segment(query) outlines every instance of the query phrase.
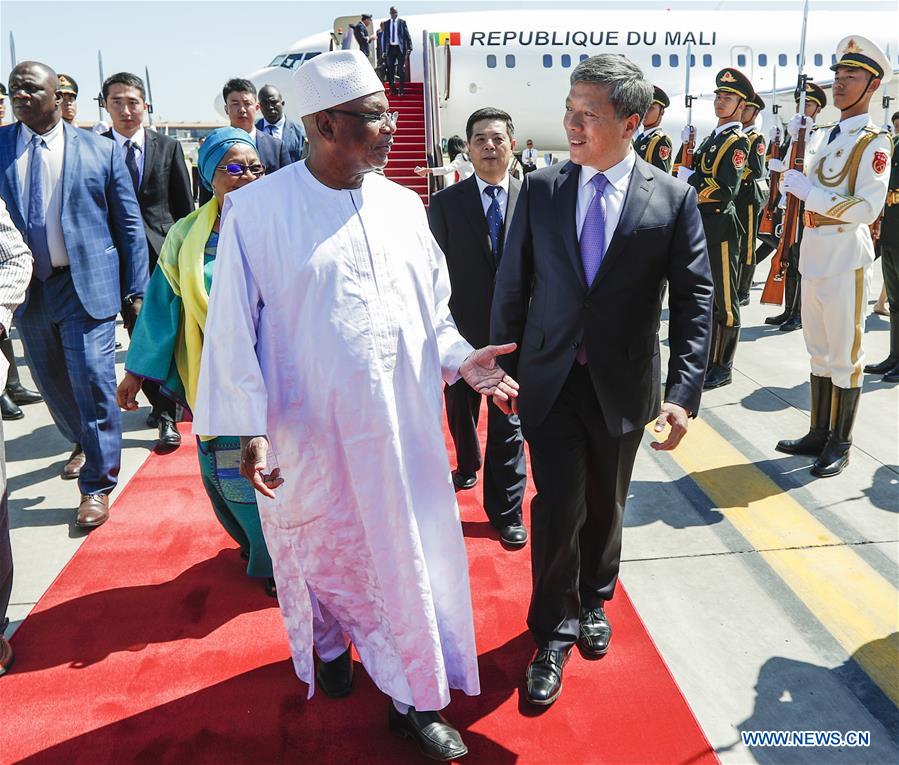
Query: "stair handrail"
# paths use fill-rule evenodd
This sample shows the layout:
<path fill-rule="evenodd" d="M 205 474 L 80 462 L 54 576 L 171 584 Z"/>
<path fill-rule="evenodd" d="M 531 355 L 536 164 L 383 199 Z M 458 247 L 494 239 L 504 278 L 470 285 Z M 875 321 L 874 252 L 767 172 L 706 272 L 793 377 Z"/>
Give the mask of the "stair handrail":
<path fill-rule="evenodd" d="M 438 167 L 443 165 L 443 159 L 439 111 L 439 97 L 436 58 L 436 46 L 433 38 L 427 30 L 423 30 L 422 34 L 423 66 L 423 84 L 426 156 L 428 167 Z M 428 174 L 428 196 L 444 187 L 444 182 L 442 177 Z"/>

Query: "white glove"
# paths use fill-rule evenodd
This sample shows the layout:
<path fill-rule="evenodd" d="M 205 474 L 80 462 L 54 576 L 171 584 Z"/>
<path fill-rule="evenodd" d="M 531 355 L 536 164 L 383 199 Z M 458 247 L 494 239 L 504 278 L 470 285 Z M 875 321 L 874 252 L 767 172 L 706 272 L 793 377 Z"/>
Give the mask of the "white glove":
<path fill-rule="evenodd" d="M 769 133 L 769 141 L 775 141 L 779 143 L 781 138 L 781 130 L 779 126 L 773 126 Z"/>
<path fill-rule="evenodd" d="M 677 172 L 677 178 L 685 182 L 693 175 L 695 171 L 689 168 L 683 166 L 679 166 Z"/>
<path fill-rule="evenodd" d="M 681 140 L 684 145 L 690 142 L 691 138 L 694 134 L 692 127 L 688 125 L 689 126 L 684 127 L 681 134 Z"/>
<path fill-rule="evenodd" d="M 807 199 L 812 186 L 811 180 L 807 176 L 795 169 L 791 169 L 784 173 L 781 182 L 781 188 L 785 193 L 789 193 L 803 201 Z"/>
<path fill-rule="evenodd" d="M 780 173 L 784 172 L 786 168 L 783 161 L 776 158 L 772 158 L 768 161 L 767 165 L 769 172 L 776 172 Z"/>
<path fill-rule="evenodd" d="M 803 119 L 802 115 L 796 114 L 790 120 L 788 124 L 787 130 L 793 141 L 798 140 L 800 126 Z M 806 140 L 807 140 L 814 123 L 811 119 L 805 118 L 806 126 Z"/>

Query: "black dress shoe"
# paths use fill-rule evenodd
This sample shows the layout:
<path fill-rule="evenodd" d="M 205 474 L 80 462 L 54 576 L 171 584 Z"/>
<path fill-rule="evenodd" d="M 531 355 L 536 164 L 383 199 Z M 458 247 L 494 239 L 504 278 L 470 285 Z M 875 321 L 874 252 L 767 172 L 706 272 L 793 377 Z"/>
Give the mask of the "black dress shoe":
<path fill-rule="evenodd" d="M 603 656 L 608 652 L 612 632 L 611 627 L 601 606 L 593 609 L 582 609 L 580 616 L 580 623 L 578 644 L 584 653 L 593 657 Z"/>
<path fill-rule="evenodd" d="M 732 370 L 718 364 L 714 364 L 707 374 L 703 386 L 703 390 L 710 390 L 725 386 L 732 382 Z"/>
<path fill-rule="evenodd" d="M 563 667 L 567 662 L 570 654 L 570 650 L 539 649 L 527 669 L 526 680 L 527 699 L 530 703 L 541 706 L 551 705 L 561 693 Z"/>
<path fill-rule="evenodd" d="M 44 401 L 40 393 L 26 388 L 20 383 L 16 385 L 11 384 L 7 386 L 6 393 L 13 402 L 20 405 L 25 405 L 39 403 Z"/>
<path fill-rule="evenodd" d="M 794 313 L 790 318 L 779 326 L 779 331 L 785 332 L 789 332 L 802 329 L 801 315 L 798 313 Z"/>
<path fill-rule="evenodd" d="M 316 675 L 316 681 L 326 695 L 332 698 L 339 698 L 347 696 L 352 691 L 353 671 L 353 665 L 350 646 L 346 651 L 335 659 L 329 662 L 325 662 L 319 659 L 317 660 Z"/>
<path fill-rule="evenodd" d="M 160 420 L 158 415 L 152 411 L 148 415 L 146 419 L 146 423 L 147 427 L 152 428 L 158 428 Z"/>
<path fill-rule="evenodd" d="M 467 490 L 472 488 L 476 485 L 478 480 L 477 475 L 471 475 L 462 473 L 458 471 L 453 471 L 452 477 L 454 485 L 461 490 Z"/>
<path fill-rule="evenodd" d="M 500 538 L 503 543 L 515 547 L 521 547 L 527 542 L 528 536 L 528 532 L 522 523 L 519 521 L 514 523 L 504 526 L 499 529 Z"/>
<path fill-rule="evenodd" d="M 899 382 L 899 364 L 892 369 L 883 376 L 881 381 L 887 383 L 894 383 Z"/>
<path fill-rule="evenodd" d="M 866 365 L 863 370 L 865 373 L 876 374 L 886 374 L 891 372 L 899 363 L 899 357 L 888 356 L 884 361 L 878 363 L 874 363 Z"/>
<path fill-rule="evenodd" d="M 166 446 L 180 446 L 181 442 L 181 436 L 173 420 L 166 416 L 159 416 L 158 430 L 159 434 L 158 439 L 160 443 Z"/>
<path fill-rule="evenodd" d="M 22 419 L 24 414 L 18 405 L 4 392 L 0 398 L 0 412 L 2 412 L 2 420 L 9 421 Z"/>
<path fill-rule="evenodd" d="M 437 711 L 420 712 L 411 707 L 405 715 L 401 714 L 391 700 L 389 708 L 388 723 L 390 731 L 395 735 L 415 741 L 420 751 L 424 756 L 437 761 L 449 761 L 463 756 L 469 752 L 457 730 Z"/>

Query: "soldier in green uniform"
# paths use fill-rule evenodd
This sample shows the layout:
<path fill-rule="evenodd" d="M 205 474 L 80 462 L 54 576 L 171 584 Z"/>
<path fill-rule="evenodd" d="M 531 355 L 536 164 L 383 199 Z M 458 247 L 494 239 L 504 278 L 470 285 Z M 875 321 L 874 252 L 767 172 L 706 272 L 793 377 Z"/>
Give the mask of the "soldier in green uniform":
<path fill-rule="evenodd" d="M 755 91 L 747 77 L 737 69 L 727 68 L 717 73 L 714 108 L 719 124 L 694 152 L 693 170 L 680 165 L 676 176 L 696 189 L 705 233 L 714 285 L 714 304 L 711 351 L 704 389 L 708 390 L 729 384 L 732 379 L 732 368 L 740 331 L 740 308 L 738 292 L 741 235 L 734 202 L 738 192 L 749 152 L 749 142 L 742 130 L 741 117 L 747 101 L 753 97 Z M 682 132 L 682 143 L 688 143 L 690 126 Z"/>
<path fill-rule="evenodd" d="M 665 110 L 670 104 L 670 99 L 661 88 L 654 86 L 654 96 L 650 107 L 644 116 L 642 125 L 643 129 L 634 140 L 634 147 L 637 153 L 642 159 L 667 173 L 671 173 L 672 159 L 672 140 L 660 129 Z"/>
<path fill-rule="evenodd" d="M 765 107 L 764 100 L 757 94 L 753 94 L 752 98 L 747 101 L 742 113 L 741 120 L 744 132 L 749 142 L 749 152 L 743 172 L 739 191 L 735 200 L 735 205 L 741 230 L 740 265 L 738 288 L 739 302 L 742 307 L 749 304 L 749 296 L 755 265 L 755 250 L 759 218 L 762 207 L 767 198 L 766 165 L 766 143 L 764 135 L 758 130 L 755 124 L 759 114 Z"/>
<path fill-rule="evenodd" d="M 796 244 L 788 251 L 784 293 L 784 309 L 780 314 L 764 318 L 765 323 L 771 325 L 779 325 L 781 331 L 792 331 L 802 328 L 801 317 L 801 276 L 799 270 L 799 256 L 800 244 L 803 231 L 801 210 Z M 804 114 L 813 124 L 818 115 L 827 104 L 826 94 L 821 87 L 811 82 L 806 82 L 806 101 Z M 788 167 L 791 142 L 791 136 L 787 134 L 781 148 L 779 161 L 769 160 L 768 167 L 769 172 L 784 172 Z M 777 248 L 778 241 L 775 236 L 769 244 L 772 251 Z M 797 111 L 800 102 L 797 91 L 796 100 Z M 756 262 L 762 260 L 757 255 Z"/>
<path fill-rule="evenodd" d="M 888 357 L 882 362 L 866 366 L 864 372 L 874 374 L 883 374 L 883 381 L 892 383 L 899 382 L 899 111 L 891 116 L 893 127 L 891 170 L 889 181 L 889 187 L 880 225 L 880 234 L 877 244 L 881 260 L 885 287 L 889 304 L 890 336 L 890 348 Z"/>

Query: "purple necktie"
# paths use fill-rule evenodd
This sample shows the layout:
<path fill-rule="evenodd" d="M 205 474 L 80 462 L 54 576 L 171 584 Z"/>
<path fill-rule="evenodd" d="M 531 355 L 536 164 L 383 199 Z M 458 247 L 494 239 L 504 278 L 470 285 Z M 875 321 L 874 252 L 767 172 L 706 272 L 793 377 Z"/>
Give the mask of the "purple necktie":
<path fill-rule="evenodd" d="M 588 289 L 592 284 L 601 264 L 605 251 L 605 240 L 606 206 L 603 194 L 609 180 L 601 173 L 598 173 L 589 180 L 594 185 L 595 193 L 588 207 L 581 231 L 579 243 L 586 282 Z M 576 359 L 581 365 L 587 364 L 586 345 L 583 339 L 576 354 Z"/>

